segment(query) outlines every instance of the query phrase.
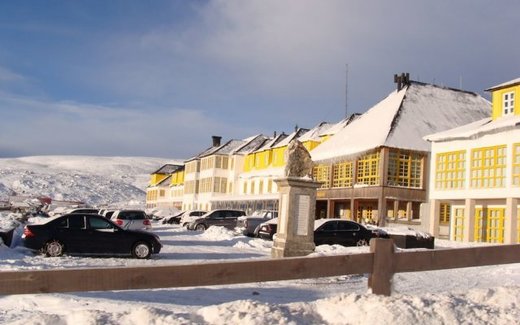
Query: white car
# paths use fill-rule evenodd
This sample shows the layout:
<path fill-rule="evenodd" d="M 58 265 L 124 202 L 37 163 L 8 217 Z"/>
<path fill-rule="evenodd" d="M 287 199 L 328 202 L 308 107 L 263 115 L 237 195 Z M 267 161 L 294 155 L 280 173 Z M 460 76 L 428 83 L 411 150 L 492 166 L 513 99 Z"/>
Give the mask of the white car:
<path fill-rule="evenodd" d="M 181 226 L 186 227 L 192 222 L 199 218 L 201 216 L 207 213 L 207 211 L 199 210 L 189 210 L 185 212 L 184 212 L 182 216 L 181 217 L 180 222 L 179 222 Z"/>
<path fill-rule="evenodd" d="M 124 229 L 139 230 L 148 230 L 152 229 L 152 225 L 148 216 L 144 211 L 140 210 L 116 210 L 112 215 L 111 220 Z"/>

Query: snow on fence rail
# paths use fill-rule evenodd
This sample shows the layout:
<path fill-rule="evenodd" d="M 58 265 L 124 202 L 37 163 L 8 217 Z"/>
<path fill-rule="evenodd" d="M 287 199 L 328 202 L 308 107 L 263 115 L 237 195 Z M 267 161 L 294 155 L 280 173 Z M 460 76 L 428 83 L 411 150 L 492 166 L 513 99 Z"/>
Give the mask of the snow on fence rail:
<path fill-rule="evenodd" d="M 19 294 L 144 289 L 217 285 L 312 278 L 370 273 L 368 284 L 374 294 L 391 295 L 391 280 L 394 273 L 424 271 L 501 264 L 520 263 L 520 245 L 503 245 L 468 248 L 404 252 L 395 252 L 393 241 L 389 239 L 375 239 L 371 241 L 370 253 L 328 256 L 254 260 L 198 264 L 144 267 L 73 269 L 20 271 L 0 271 L 0 294 Z"/>

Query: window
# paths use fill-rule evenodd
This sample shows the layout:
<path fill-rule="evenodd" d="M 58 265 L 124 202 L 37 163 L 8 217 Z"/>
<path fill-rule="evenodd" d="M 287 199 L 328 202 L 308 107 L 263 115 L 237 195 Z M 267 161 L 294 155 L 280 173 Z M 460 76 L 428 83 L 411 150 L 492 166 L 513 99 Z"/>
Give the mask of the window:
<path fill-rule="evenodd" d="M 326 232 L 333 232 L 337 230 L 337 227 L 336 222 L 332 221 L 330 222 L 328 222 L 323 225 L 320 230 Z"/>
<path fill-rule="evenodd" d="M 508 115 L 513 113 L 514 109 L 515 93 L 513 92 L 503 93 L 503 115 Z"/>
<path fill-rule="evenodd" d="M 454 240 L 457 241 L 463 241 L 464 237 L 463 235 L 464 227 L 464 208 L 455 208 L 453 212 L 454 212 L 454 222 L 453 226 Z"/>
<path fill-rule="evenodd" d="M 57 228 L 68 228 L 68 219 L 66 218 L 64 218 L 60 220 L 56 225 Z"/>
<path fill-rule="evenodd" d="M 379 170 L 380 152 L 376 152 L 374 153 L 365 155 L 360 158 L 357 162 L 357 184 L 374 185 L 379 185 L 380 181 Z"/>
<path fill-rule="evenodd" d="M 486 235 L 484 231 L 485 230 L 483 214 L 483 209 L 481 208 L 475 208 L 475 214 L 474 235 L 474 241 L 476 242 L 480 242 L 485 241 L 485 235 Z"/>
<path fill-rule="evenodd" d="M 113 226 L 108 221 L 98 218 L 90 218 L 89 220 L 90 228 L 93 229 L 113 229 Z"/>
<path fill-rule="evenodd" d="M 85 229 L 85 225 L 84 218 L 83 216 L 73 216 L 69 217 L 69 228 L 72 229 Z"/>
<path fill-rule="evenodd" d="M 199 161 L 193 161 L 188 163 L 187 162 L 185 169 L 185 173 L 187 174 L 191 173 L 195 173 L 199 171 Z"/>
<path fill-rule="evenodd" d="M 389 152 L 388 173 L 388 185 L 393 186 L 400 186 L 418 188 L 422 187 L 421 186 L 422 156 L 416 153 L 404 152 L 397 150 L 393 150 Z"/>
<path fill-rule="evenodd" d="M 343 221 L 339 221 L 338 224 L 338 230 L 345 231 L 359 231 L 360 229 L 360 228 L 357 224 L 350 222 Z"/>
<path fill-rule="evenodd" d="M 451 207 L 450 204 L 445 203 L 441 203 L 440 206 L 440 221 L 439 219 L 440 224 L 449 224 L 450 220 L 450 212 Z"/>
<path fill-rule="evenodd" d="M 227 178 L 221 177 L 214 177 L 216 178 L 212 178 L 213 184 L 213 192 L 216 193 L 226 193 L 226 190 Z"/>
<path fill-rule="evenodd" d="M 487 242 L 492 243 L 504 243 L 504 220 L 505 208 L 487 208 L 487 227 L 486 231 L 487 237 Z"/>
<path fill-rule="evenodd" d="M 353 173 L 352 162 L 342 162 L 344 163 L 335 164 L 333 167 L 333 173 L 332 186 L 333 188 L 350 187 L 352 186 L 352 181 Z"/>
<path fill-rule="evenodd" d="M 330 186 L 330 166 L 328 165 L 323 165 L 322 164 L 315 166 L 313 169 L 313 179 L 318 182 L 322 182 L 321 188 L 329 188 Z"/>
<path fill-rule="evenodd" d="M 513 153 L 512 172 L 512 185 L 515 186 L 520 186 L 520 143 L 517 143 L 513 144 Z"/>
<path fill-rule="evenodd" d="M 451 152 L 442 153 L 436 154 L 435 169 L 435 188 L 439 190 L 448 189 L 463 189 L 465 186 L 465 175 L 466 153 L 464 150 Z"/>
<path fill-rule="evenodd" d="M 472 150 L 471 155 L 471 187 L 476 188 L 490 188 L 505 187 L 506 155 L 506 145 L 501 146 L 478 148 Z"/>

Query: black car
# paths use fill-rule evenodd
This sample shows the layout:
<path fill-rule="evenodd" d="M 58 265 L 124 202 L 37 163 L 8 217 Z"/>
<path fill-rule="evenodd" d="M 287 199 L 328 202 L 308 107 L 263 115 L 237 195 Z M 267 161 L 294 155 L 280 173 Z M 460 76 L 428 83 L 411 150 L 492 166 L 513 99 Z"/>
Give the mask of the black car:
<path fill-rule="evenodd" d="M 334 218 L 330 219 L 319 219 L 314 222 L 314 242 L 316 246 L 326 244 L 331 245 L 335 244 L 345 246 L 361 246 L 368 245 L 371 238 L 380 237 L 388 237 L 385 233 L 375 230 L 377 229 L 371 230 L 356 222 L 344 219 Z M 277 220 L 273 219 L 260 225 L 259 236 L 264 239 L 272 239 L 274 234 L 277 232 Z"/>
<path fill-rule="evenodd" d="M 42 224 L 25 225 L 23 237 L 23 245 L 30 249 L 41 251 L 48 256 L 56 257 L 64 254 L 95 255 L 129 255 L 139 259 L 149 258 L 151 254 L 158 254 L 162 247 L 158 236 L 149 232 L 128 230 L 123 229 L 111 221 L 99 215 L 85 214 L 67 214 L 50 220 Z"/>
<path fill-rule="evenodd" d="M 235 228 L 237 221 L 238 217 L 246 215 L 245 211 L 240 210 L 224 209 L 216 209 L 218 210 L 213 210 L 203 215 L 199 218 L 190 223 L 187 228 L 190 230 L 194 230 L 203 231 L 212 226 L 221 226 L 226 228 L 231 229 Z"/>
<path fill-rule="evenodd" d="M 315 221 L 314 240 L 316 246 L 326 244 L 331 245 L 335 244 L 345 246 L 361 246 L 368 245 L 371 238 L 380 236 L 379 233 L 368 229 L 364 226 L 356 222 L 343 219 L 320 219 Z"/>

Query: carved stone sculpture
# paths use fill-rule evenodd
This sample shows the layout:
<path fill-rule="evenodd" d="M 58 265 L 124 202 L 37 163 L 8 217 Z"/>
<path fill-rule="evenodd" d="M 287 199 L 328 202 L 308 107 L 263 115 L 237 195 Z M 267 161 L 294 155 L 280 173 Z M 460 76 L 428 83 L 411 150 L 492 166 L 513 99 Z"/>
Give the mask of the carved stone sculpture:
<path fill-rule="evenodd" d="M 307 177 L 312 178 L 312 173 L 314 164 L 309 153 L 300 141 L 296 140 L 292 140 L 289 144 L 287 150 L 285 154 L 286 164 L 284 173 L 286 177 Z"/>

